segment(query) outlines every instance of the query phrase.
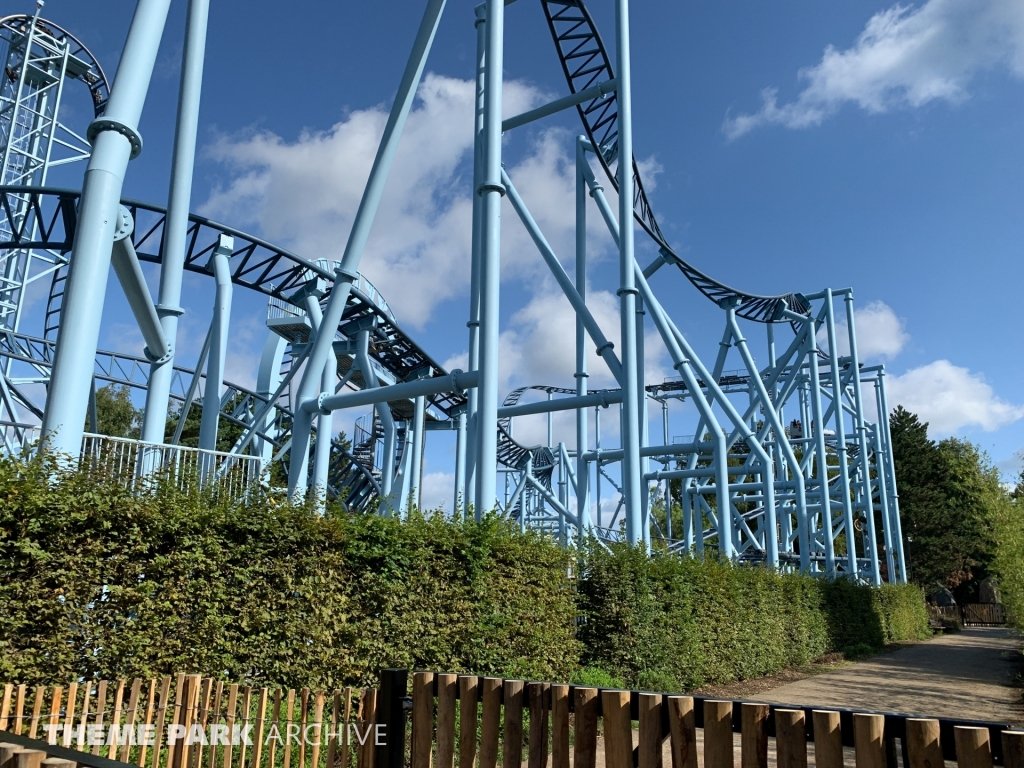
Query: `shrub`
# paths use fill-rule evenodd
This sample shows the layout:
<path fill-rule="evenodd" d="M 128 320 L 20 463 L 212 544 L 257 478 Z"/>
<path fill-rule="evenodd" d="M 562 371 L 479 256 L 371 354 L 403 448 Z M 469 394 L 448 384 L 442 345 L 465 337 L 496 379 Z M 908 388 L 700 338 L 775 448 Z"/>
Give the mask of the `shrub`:
<path fill-rule="evenodd" d="M 491 516 L 478 525 L 413 514 L 406 523 L 374 516 L 352 516 L 332 510 L 325 518 L 304 507 L 277 503 L 259 493 L 235 503 L 157 483 L 145 493 L 132 493 L 120 482 L 96 472 L 63 472 L 47 457 L 26 462 L 0 458 L 0 680 L 34 683 L 92 677 L 145 677 L 193 670 L 245 683 L 319 687 L 371 682 L 381 667 L 398 666 L 565 680 L 577 666 L 574 593 L 568 574 L 570 554 L 535 533 L 523 535 L 507 522 Z"/>
<path fill-rule="evenodd" d="M 27 461 L 0 457 L 0 680 L 35 684 L 85 678 L 133 678 L 192 671 L 253 685 L 331 688 L 347 684 L 372 684 L 379 669 L 392 666 L 658 690 L 679 690 L 768 674 L 838 650 L 871 648 L 927 634 L 927 614 L 918 588 L 890 586 L 877 589 L 719 562 L 647 554 L 624 545 L 573 552 L 493 515 L 476 524 L 416 513 L 403 521 L 330 509 L 324 517 L 307 507 L 281 503 L 257 491 L 235 502 L 157 481 L 139 493 L 99 471 L 68 472 L 44 455 Z"/>
<path fill-rule="evenodd" d="M 923 638 L 929 635 L 927 614 L 920 590 L 911 586 L 886 586 L 877 590 L 842 580 L 833 582 L 712 560 L 701 562 L 658 553 L 649 558 L 631 547 L 615 545 L 608 551 L 596 545 L 588 549 L 581 564 L 580 606 L 586 620 L 581 627 L 582 664 L 606 670 L 632 687 L 662 690 L 687 690 L 710 684 L 761 676 L 843 649 L 874 649 L 894 640 Z"/>

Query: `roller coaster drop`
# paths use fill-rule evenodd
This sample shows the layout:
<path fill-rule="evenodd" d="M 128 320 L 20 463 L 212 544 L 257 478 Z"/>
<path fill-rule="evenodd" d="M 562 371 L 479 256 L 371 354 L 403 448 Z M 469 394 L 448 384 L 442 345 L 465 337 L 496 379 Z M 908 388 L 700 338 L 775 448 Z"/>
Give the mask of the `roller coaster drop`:
<path fill-rule="evenodd" d="M 134 479 L 163 466 L 212 482 L 266 482 L 273 462 L 283 464 L 291 496 L 337 497 L 351 511 L 401 515 L 418 502 L 426 433 L 439 428 L 457 431 L 454 511 L 500 509 L 520 523 L 569 541 L 588 536 L 650 546 L 654 537 L 680 553 L 701 557 L 710 549 L 735 560 L 875 583 L 906 581 L 883 368 L 859 363 L 851 290 L 759 296 L 732 289 L 681 259 L 662 235 L 633 158 L 627 0 L 616 0 L 615 67 L 582 0 L 539 0 L 571 94 L 522 115 L 501 121 L 504 0 L 487 0 L 476 8 L 477 56 L 469 371 L 445 371 L 402 329 L 386 302 L 359 271 L 361 256 L 446 0 L 429 0 L 341 260 L 310 261 L 248 234 L 189 213 L 209 0 L 190 0 L 168 208 L 121 199 L 122 177 L 143 146 L 137 127 L 171 0 L 139 0 L 112 89 L 96 59 L 72 35 L 36 15 L 0 18 L 6 74 L 0 87 L 0 384 L 4 449 L 13 453 L 40 437 L 57 452 L 113 461 Z M 500 209 L 506 196 L 576 315 L 576 387 L 526 386 L 498 402 Z M 576 237 L 574 278 L 568 275 L 501 164 L 502 133 L 575 106 L 586 133 L 576 139 Z M 664 267 L 675 268 L 722 311 L 724 327 L 717 358 L 707 366 L 662 306 L 651 282 Z M 254 391 L 223 380 L 232 296 L 236 286 L 266 295 L 268 336 Z M 616 350 L 586 304 L 587 215 L 596 208 L 619 252 L 620 349 Z M 195 370 L 174 364 L 183 271 L 215 277 L 214 315 Z M 95 382 L 113 382 L 145 390 L 146 406 L 140 441 L 96 436 Z M 97 351 L 103 296 L 112 265 L 146 343 L 140 356 Z M 65 88 L 87 88 L 96 115 L 83 138 L 58 120 Z M 644 325 L 655 327 L 678 375 L 661 383 L 644 382 Z M 372 414 L 359 420 L 351 451 L 315 435 L 330 435 L 333 410 L 372 406 Z M 43 278 L 51 283 L 41 334 L 23 333 L 26 287 Z M 547 445 L 527 447 L 513 439 L 515 417 L 548 414 Z M 46 187 L 49 168 L 87 159 L 81 192 Z M 668 410 L 672 403 L 693 403 L 698 417 L 691 437 L 669 439 Z M 187 410 L 219 396 L 219 408 L 203 408 L 198 450 L 178 445 Z M 587 345 L 592 344 L 620 388 L 588 390 Z M 574 451 L 554 437 L 551 414 L 575 411 Z M 601 411 L 618 405 L 620 446 L 601 446 Z M 660 253 L 646 268 L 635 260 L 633 217 Z M 765 335 L 768 365 L 759 368 L 743 327 Z M 141 262 L 160 264 L 160 291 L 155 303 L 142 275 Z M 650 404 L 661 405 L 662 437 L 650 436 Z M 230 451 L 215 450 L 227 424 L 239 434 Z M 178 429 L 164 439 L 170 401 L 178 403 Z M 611 485 L 617 505 L 609 516 L 601 491 Z M 605 196 L 602 180 L 617 192 L 617 211 Z M 682 515 L 664 515 L 666 498 Z"/>

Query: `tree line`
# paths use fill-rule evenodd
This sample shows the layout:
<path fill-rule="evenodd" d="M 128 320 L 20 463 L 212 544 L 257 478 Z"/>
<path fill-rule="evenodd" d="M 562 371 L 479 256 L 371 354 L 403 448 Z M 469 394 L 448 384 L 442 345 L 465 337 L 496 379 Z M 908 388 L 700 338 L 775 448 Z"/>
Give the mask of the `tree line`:
<path fill-rule="evenodd" d="M 931 592 L 943 586 L 952 591 L 959 603 L 977 601 L 980 582 L 991 575 L 999 578 L 1005 601 L 1012 605 L 1024 581 L 1013 577 L 1014 563 L 1024 560 L 1024 531 L 1021 527 L 1021 500 L 1024 496 L 1024 472 L 1012 484 L 1004 484 L 988 455 L 972 442 L 954 437 L 936 441 L 928 437 L 928 424 L 900 405 L 889 416 L 904 544 L 911 580 Z"/>

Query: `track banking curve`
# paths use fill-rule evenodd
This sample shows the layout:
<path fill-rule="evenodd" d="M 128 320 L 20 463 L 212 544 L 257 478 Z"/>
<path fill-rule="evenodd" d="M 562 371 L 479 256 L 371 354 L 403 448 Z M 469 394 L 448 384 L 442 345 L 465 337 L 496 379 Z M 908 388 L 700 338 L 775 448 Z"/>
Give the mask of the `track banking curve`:
<path fill-rule="evenodd" d="M 582 0 L 540 0 L 569 89 L 573 95 L 614 77 L 611 61 L 593 19 Z M 735 289 L 710 277 L 680 257 L 669 244 L 661 231 L 646 194 L 635 158 L 631 158 L 634 184 L 633 208 L 635 219 L 659 247 L 662 258 L 668 263 L 675 264 L 689 281 L 703 294 L 717 304 L 730 299 L 738 300 L 737 316 L 764 323 L 780 320 L 784 308 L 800 314 L 807 314 L 811 308 L 798 292 L 770 296 L 753 294 Z M 611 166 L 618 161 L 618 114 L 617 91 L 611 92 L 576 106 L 587 135 L 604 170 L 614 188 L 618 188 L 617 177 Z"/>

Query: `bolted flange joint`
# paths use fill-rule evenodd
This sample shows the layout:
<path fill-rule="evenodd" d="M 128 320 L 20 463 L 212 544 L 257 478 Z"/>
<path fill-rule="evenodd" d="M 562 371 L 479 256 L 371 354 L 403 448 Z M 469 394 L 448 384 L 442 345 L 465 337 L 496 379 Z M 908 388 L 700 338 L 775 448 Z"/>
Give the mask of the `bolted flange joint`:
<path fill-rule="evenodd" d="M 316 401 L 317 405 L 316 409 L 319 414 L 324 415 L 331 415 L 331 410 L 324 408 L 323 403 L 325 399 L 330 395 L 325 392 L 321 392 L 318 396 Z"/>
<path fill-rule="evenodd" d="M 145 356 L 150 363 L 158 365 L 168 362 L 173 358 L 174 349 L 172 344 L 168 343 L 163 355 L 159 357 L 154 356 L 148 347 L 145 347 L 143 351 Z"/>
<path fill-rule="evenodd" d="M 95 145 L 96 138 L 101 132 L 112 131 L 125 136 L 129 141 L 131 146 L 130 159 L 132 160 L 138 157 L 143 147 L 143 141 L 140 133 L 134 128 L 116 119 L 104 116 L 94 119 L 88 127 L 86 135 L 91 145 Z"/>
<path fill-rule="evenodd" d="M 506 188 L 503 184 L 496 182 L 483 182 L 477 189 L 477 194 L 482 195 L 487 192 L 496 191 L 502 196 L 505 196 L 507 191 Z"/>
<path fill-rule="evenodd" d="M 122 205 L 119 206 L 118 219 L 115 226 L 115 230 L 112 241 L 116 242 L 130 236 L 134 229 L 134 220 L 127 208 Z"/>

